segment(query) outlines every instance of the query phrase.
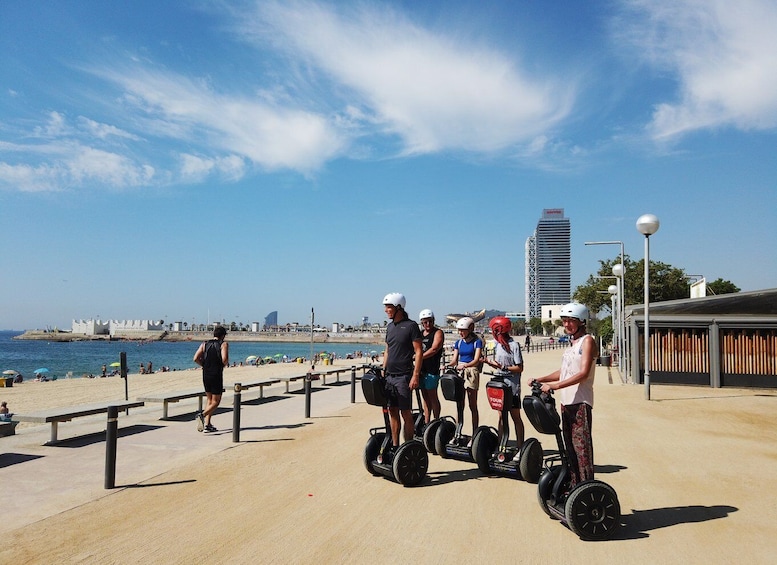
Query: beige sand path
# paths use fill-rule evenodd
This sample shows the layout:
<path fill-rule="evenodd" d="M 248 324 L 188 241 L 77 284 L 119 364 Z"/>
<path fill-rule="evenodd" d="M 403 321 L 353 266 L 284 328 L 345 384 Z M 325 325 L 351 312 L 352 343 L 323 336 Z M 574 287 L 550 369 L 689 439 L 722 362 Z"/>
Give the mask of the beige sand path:
<path fill-rule="evenodd" d="M 615 540 L 597 543 L 582 542 L 568 530 L 543 514 L 536 501 L 536 486 L 505 478 L 482 477 L 473 464 L 431 457 L 429 479 L 414 489 L 366 473 L 361 461 L 369 427 L 381 424 L 380 411 L 364 403 L 348 404 L 347 386 L 315 392 L 313 402 L 333 408 L 306 421 L 300 414 L 300 395 L 288 400 L 288 421 L 280 426 L 264 423 L 252 424 L 235 447 L 226 436 L 206 439 L 222 442 L 213 453 L 71 509 L 5 533 L 0 558 L 2 563 L 188 563 L 202 561 L 213 563 L 472 563 L 625 562 L 640 563 L 771 563 L 777 549 L 773 526 L 777 523 L 777 489 L 769 479 L 777 470 L 777 422 L 774 393 L 766 391 L 653 386 L 653 401 L 644 401 L 642 386 L 622 385 L 613 369 L 598 367 L 594 427 L 598 478 L 611 484 L 619 494 L 624 525 Z M 527 376 L 535 376 L 557 367 L 559 351 L 527 355 Z M 496 418 L 481 393 L 481 420 L 494 425 Z M 270 403 L 243 410 L 249 419 L 270 411 Z M 176 422 L 176 430 L 193 435 L 189 422 Z M 545 449 L 553 448 L 552 437 L 542 436 Z M 144 441 L 147 445 L 158 431 L 149 431 Z M 5 493 L 10 485 L 3 480 L 5 469 L 0 468 Z"/>

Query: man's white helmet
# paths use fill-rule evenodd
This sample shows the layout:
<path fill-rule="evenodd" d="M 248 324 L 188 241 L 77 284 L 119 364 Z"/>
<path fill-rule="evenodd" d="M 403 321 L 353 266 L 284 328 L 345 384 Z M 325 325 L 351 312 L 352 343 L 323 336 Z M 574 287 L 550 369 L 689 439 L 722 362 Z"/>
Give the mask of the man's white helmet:
<path fill-rule="evenodd" d="M 568 303 L 562 307 L 560 315 L 562 317 L 568 317 L 575 318 L 586 324 L 589 319 L 589 310 L 585 305 L 578 303 Z"/>
<path fill-rule="evenodd" d="M 456 321 L 456 327 L 458 330 L 465 329 L 472 329 L 475 323 L 473 319 L 470 317 L 465 316 Z"/>
<path fill-rule="evenodd" d="M 424 309 L 420 312 L 419 316 L 419 320 L 430 319 L 430 318 L 434 320 L 435 316 L 432 310 L 428 309 Z"/>
<path fill-rule="evenodd" d="M 404 295 L 400 293 L 388 293 L 383 299 L 383 305 L 391 305 L 397 307 L 405 308 L 406 302 Z"/>

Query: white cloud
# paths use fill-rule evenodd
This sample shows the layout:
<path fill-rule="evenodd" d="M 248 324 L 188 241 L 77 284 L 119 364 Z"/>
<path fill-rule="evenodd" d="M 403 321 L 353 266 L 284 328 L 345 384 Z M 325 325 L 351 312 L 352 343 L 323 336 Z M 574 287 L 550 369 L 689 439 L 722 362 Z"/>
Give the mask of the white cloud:
<path fill-rule="evenodd" d="M 730 126 L 741 130 L 777 128 L 777 35 L 775 25 L 777 21 L 777 4 L 769 0 L 740 0 L 736 2 L 725 0 L 633 0 L 625 2 L 637 15 L 634 25 L 622 29 L 621 37 L 634 43 L 636 50 L 645 61 L 661 70 L 668 70 L 677 77 L 679 84 L 679 99 L 658 104 L 648 127 L 650 133 L 655 139 L 668 138 L 700 129 Z"/>
<path fill-rule="evenodd" d="M 111 125 L 97 122 L 88 118 L 81 116 L 79 119 L 79 124 L 84 131 L 97 138 L 104 139 L 111 137 L 115 137 L 128 139 L 136 141 L 141 140 L 138 136 Z"/>
<path fill-rule="evenodd" d="M 407 153 L 425 153 L 451 149 L 484 152 L 498 151 L 519 143 L 528 142 L 552 128 L 569 113 L 574 95 L 574 80 L 559 81 L 551 77 L 533 76 L 518 67 L 512 59 L 498 51 L 437 34 L 417 26 L 393 12 L 366 6 L 340 13 L 324 5 L 311 2 L 277 3 L 257 2 L 258 20 L 241 19 L 241 33 L 263 47 L 270 39 L 294 58 L 321 70 L 343 90 L 357 97 L 360 110 L 354 112 L 355 102 L 349 100 L 351 116 L 363 112 L 370 124 L 403 140 Z"/>
<path fill-rule="evenodd" d="M 190 182 L 201 181 L 208 177 L 212 173 L 216 172 L 228 180 L 237 180 L 243 177 L 245 173 L 245 163 L 243 159 L 234 155 L 222 158 L 215 159 L 202 157 L 189 154 L 183 154 L 180 156 L 181 162 L 180 172 L 183 179 Z"/>
<path fill-rule="evenodd" d="M 326 117 L 303 109 L 282 107 L 270 104 L 260 98 L 254 99 L 239 95 L 218 94 L 211 86 L 168 71 L 163 73 L 147 69 L 135 69 L 122 71 L 102 70 L 97 73 L 126 89 L 125 102 L 141 109 L 147 116 L 145 124 L 151 133 L 181 142 L 202 144 L 203 148 L 230 153 L 248 159 L 269 170 L 288 168 L 306 173 L 314 171 L 341 152 L 347 141 Z M 232 170 L 235 174 L 242 167 L 235 167 L 233 162 Z"/>
<path fill-rule="evenodd" d="M 26 155 L 28 163 L 11 163 L 0 160 L 0 186 L 25 192 L 54 191 L 69 187 L 101 186 L 113 189 L 147 185 L 155 178 L 155 168 L 149 165 L 140 164 L 125 156 L 81 144 L 71 140 L 53 141 L 37 145 L 1 144 L 2 149 Z M 41 161 L 34 164 L 28 161 Z"/>

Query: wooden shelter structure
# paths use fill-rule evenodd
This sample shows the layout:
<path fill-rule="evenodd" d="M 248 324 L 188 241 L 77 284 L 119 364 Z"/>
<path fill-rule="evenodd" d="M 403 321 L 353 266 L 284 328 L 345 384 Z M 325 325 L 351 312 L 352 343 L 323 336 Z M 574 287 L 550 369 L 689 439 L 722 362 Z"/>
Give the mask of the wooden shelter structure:
<path fill-rule="evenodd" d="M 740 387 L 777 388 L 777 288 L 765 290 L 652 303 L 649 310 L 650 319 L 651 383 L 707 385 L 716 388 L 725 386 Z M 632 305 L 625 308 L 625 355 L 627 378 L 629 382 L 643 383 L 644 370 L 644 305 Z"/>

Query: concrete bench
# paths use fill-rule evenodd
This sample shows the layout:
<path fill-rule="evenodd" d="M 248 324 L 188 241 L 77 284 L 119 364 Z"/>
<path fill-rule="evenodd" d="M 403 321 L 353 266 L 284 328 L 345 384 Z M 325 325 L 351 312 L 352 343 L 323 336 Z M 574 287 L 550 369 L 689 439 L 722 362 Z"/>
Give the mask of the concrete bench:
<path fill-rule="evenodd" d="M 357 367 L 348 367 L 346 368 L 334 369 L 321 373 L 320 373 L 322 380 L 322 384 L 326 385 L 326 378 L 332 375 L 335 375 L 336 379 L 336 383 L 340 383 L 340 373 L 348 373 L 350 376 L 351 372 Z"/>
<path fill-rule="evenodd" d="M 51 436 L 50 443 L 57 443 L 58 423 L 70 421 L 76 418 L 104 413 L 107 413 L 109 406 L 115 406 L 121 411 L 136 407 L 143 407 L 144 401 L 114 401 L 66 407 L 53 408 L 32 413 L 24 414 L 15 414 L 14 418 L 20 422 L 39 423 L 51 423 Z"/>
<path fill-rule="evenodd" d="M 296 381 L 305 379 L 307 375 L 299 375 L 295 376 L 288 376 L 278 377 L 279 381 L 285 382 L 286 388 L 286 393 L 290 392 L 289 386 L 290 382 L 294 382 Z"/>
<path fill-rule="evenodd" d="M 0 437 L 4 437 L 12 435 L 15 435 L 15 429 L 18 424 L 18 421 L 4 420 L 0 422 Z"/>
<path fill-rule="evenodd" d="M 201 387 L 200 389 L 172 392 L 161 392 L 157 394 L 152 394 L 140 397 L 136 400 L 149 403 L 163 403 L 162 419 L 168 419 L 168 410 L 169 404 L 178 402 L 182 400 L 198 398 L 198 411 L 203 411 L 203 399 L 207 394 Z"/>
<path fill-rule="evenodd" d="M 245 390 L 253 388 L 259 387 L 260 391 L 260 398 L 264 398 L 263 393 L 264 387 L 273 385 L 281 382 L 281 380 L 276 378 L 277 379 L 265 379 L 256 381 L 252 381 L 244 383 L 240 383 L 241 385 L 241 390 Z M 288 382 L 287 384 L 287 393 L 288 391 Z"/>

